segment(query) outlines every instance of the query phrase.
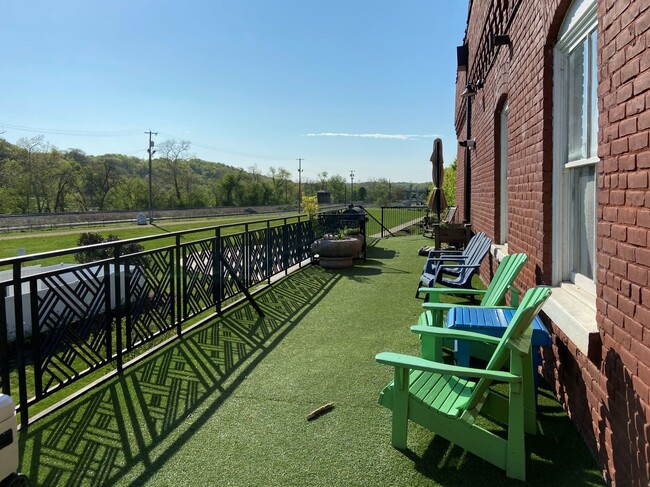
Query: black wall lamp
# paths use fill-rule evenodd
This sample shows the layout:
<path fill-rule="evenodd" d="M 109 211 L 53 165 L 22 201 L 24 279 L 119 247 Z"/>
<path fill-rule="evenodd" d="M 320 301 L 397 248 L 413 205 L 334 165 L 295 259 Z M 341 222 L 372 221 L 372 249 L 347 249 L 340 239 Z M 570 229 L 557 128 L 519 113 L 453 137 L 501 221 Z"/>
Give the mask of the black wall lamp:
<path fill-rule="evenodd" d="M 469 83 L 467 84 L 464 90 L 461 94 L 461 98 L 465 98 L 472 97 L 476 95 L 479 89 L 482 89 L 483 85 L 483 80 L 479 80 L 474 83 L 475 84 Z"/>
<path fill-rule="evenodd" d="M 475 150 L 476 146 L 476 139 L 472 138 L 473 139 L 468 139 L 459 141 L 459 145 L 470 150 Z"/>
<path fill-rule="evenodd" d="M 497 47 L 512 44 L 509 35 L 505 34 L 501 35 L 497 34 L 490 34 L 488 41 L 488 46 L 490 51 L 495 47 Z"/>

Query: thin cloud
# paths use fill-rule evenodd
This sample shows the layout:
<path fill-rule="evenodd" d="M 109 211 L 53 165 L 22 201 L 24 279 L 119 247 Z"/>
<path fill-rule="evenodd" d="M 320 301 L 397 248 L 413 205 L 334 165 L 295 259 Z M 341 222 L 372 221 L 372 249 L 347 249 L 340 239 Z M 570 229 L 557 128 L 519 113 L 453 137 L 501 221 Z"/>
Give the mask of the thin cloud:
<path fill-rule="evenodd" d="M 377 133 L 373 134 L 367 133 L 361 133 L 357 134 L 353 133 L 336 133 L 327 132 L 323 133 L 310 133 L 305 135 L 309 137 L 339 137 L 362 138 L 377 139 L 400 140 L 429 139 L 434 138 L 439 136 L 432 134 L 427 135 L 413 134 L 385 134 Z"/>

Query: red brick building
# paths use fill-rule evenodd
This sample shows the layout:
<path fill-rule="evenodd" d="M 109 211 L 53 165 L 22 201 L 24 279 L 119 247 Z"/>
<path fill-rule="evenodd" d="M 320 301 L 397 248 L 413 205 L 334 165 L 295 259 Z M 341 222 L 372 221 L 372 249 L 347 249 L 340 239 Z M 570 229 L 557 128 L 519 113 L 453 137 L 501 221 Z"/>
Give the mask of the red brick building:
<path fill-rule="evenodd" d="M 544 317 L 554 333 L 554 346 L 544 352 L 544 373 L 600 463 L 605 480 L 618 485 L 650 485 L 650 169 L 650 0 L 470 0 L 464 48 L 460 48 L 457 84 L 456 125 L 457 138 L 471 149 L 459 145 L 457 203 L 475 231 L 486 231 L 496 244 L 491 258 L 481 271 L 487 279 L 502 254 L 525 251 L 530 257 L 517 285 L 525 288 L 540 284 L 553 286 L 553 296 L 544 309 Z"/>

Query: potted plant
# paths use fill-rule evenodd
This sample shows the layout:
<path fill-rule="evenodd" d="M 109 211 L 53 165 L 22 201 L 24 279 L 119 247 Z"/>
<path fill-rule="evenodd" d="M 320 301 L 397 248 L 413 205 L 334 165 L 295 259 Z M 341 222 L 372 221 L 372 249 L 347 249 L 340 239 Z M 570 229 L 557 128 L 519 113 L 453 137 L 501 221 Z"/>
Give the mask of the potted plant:
<path fill-rule="evenodd" d="M 362 250 L 363 244 L 363 240 L 347 235 L 348 229 L 343 229 L 335 233 L 328 233 L 317 239 L 312 243 L 310 248 L 315 259 L 321 267 L 328 268 L 343 268 L 353 266 L 353 259 L 357 257 Z M 320 236 L 322 231 L 317 217 L 319 210 L 316 196 L 302 196 L 302 205 L 310 220 L 316 236 Z"/>

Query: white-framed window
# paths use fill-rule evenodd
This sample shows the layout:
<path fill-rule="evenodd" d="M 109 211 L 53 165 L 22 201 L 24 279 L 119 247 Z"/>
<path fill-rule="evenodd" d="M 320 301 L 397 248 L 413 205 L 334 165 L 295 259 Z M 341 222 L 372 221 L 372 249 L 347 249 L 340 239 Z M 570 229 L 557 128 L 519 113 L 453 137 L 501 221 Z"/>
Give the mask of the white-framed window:
<path fill-rule="evenodd" d="M 597 8 L 596 0 L 574 0 L 561 27 L 554 55 L 554 118 L 553 241 L 553 281 L 556 285 L 569 280 L 595 296 L 596 242 L 597 154 L 598 119 L 597 96 Z"/>

